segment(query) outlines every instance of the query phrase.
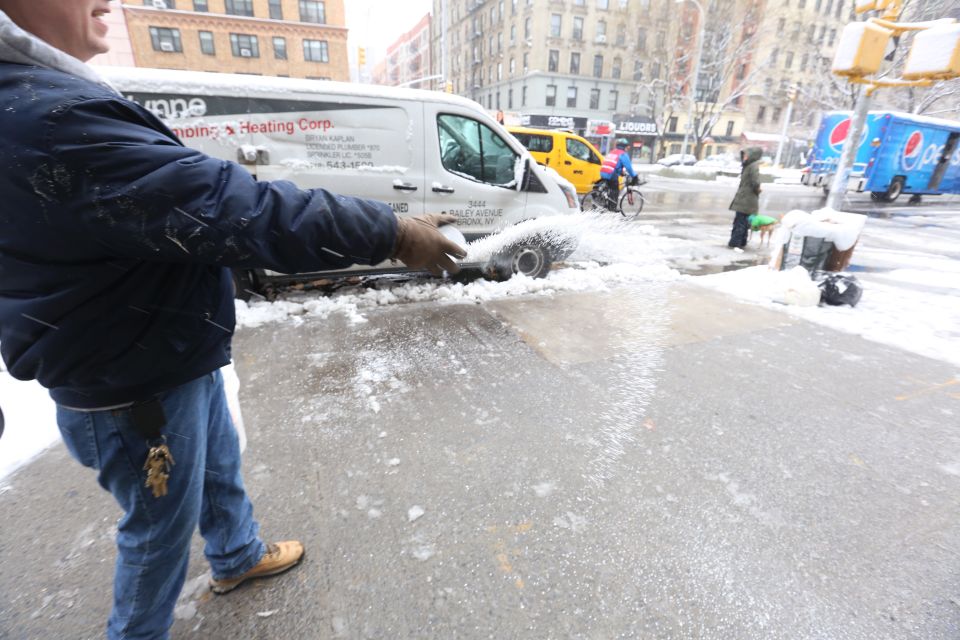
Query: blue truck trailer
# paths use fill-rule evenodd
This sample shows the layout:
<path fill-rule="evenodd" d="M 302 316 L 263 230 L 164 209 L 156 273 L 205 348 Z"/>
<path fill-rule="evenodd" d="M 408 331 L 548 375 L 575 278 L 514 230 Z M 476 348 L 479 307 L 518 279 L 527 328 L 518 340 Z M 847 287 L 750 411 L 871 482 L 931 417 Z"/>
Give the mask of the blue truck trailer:
<path fill-rule="evenodd" d="M 847 189 L 870 193 L 874 199 L 889 202 L 896 200 L 902 194 L 935 195 L 960 193 L 960 122 L 891 111 L 871 111 L 861 138 Z M 851 112 L 828 112 L 823 115 L 818 133 L 801 180 L 803 184 L 829 191 L 851 123 Z"/>

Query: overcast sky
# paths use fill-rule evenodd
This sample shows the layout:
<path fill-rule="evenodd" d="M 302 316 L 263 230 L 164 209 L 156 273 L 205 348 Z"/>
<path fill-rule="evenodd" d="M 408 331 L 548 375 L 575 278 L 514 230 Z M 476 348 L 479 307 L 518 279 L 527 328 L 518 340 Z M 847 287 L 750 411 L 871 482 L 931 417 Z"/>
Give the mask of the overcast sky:
<path fill-rule="evenodd" d="M 362 46 L 368 49 L 368 64 L 372 67 L 385 53 L 386 49 L 398 36 L 412 28 L 423 16 L 431 11 L 432 4 L 431 0 L 346 0 L 346 21 L 349 31 L 350 59 L 355 64 L 357 48 Z"/>

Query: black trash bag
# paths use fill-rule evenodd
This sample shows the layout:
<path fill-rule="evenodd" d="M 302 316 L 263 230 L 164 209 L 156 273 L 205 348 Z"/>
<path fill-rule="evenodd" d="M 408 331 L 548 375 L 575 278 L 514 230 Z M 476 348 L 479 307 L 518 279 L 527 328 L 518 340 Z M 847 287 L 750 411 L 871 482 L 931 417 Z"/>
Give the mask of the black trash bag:
<path fill-rule="evenodd" d="M 855 276 L 837 273 L 826 276 L 818 285 L 821 290 L 821 303 L 832 305 L 842 305 L 847 304 L 854 308 L 860 300 L 863 292 L 862 286 Z"/>

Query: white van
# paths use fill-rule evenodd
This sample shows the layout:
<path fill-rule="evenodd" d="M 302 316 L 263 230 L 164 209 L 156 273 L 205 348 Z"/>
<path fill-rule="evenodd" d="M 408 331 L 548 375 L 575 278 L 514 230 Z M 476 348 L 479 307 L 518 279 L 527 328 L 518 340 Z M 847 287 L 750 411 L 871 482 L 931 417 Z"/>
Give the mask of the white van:
<path fill-rule="evenodd" d="M 240 162 L 260 180 L 289 180 L 304 188 L 321 187 L 345 194 L 388 202 L 399 216 L 445 211 L 458 217 L 457 226 L 469 241 L 534 217 L 578 212 L 579 202 L 571 185 L 536 163 L 525 148 L 475 102 L 445 93 L 357 84 L 257 76 L 131 68 L 102 67 L 97 70 L 125 96 L 157 114 L 185 144 L 219 158 Z M 500 255 L 494 263 L 533 276 L 544 276 L 552 261 L 570 252 L 534 238 L 509 248 L 510 255 Z M 237 274 L 242 285 L 256 290 L 271 281 L 291 279 L 290 275 L 262 271 Z M 401 269 L 387 261 L 374 267 L 358 267 L 325 275 L 384 273 Z"/>

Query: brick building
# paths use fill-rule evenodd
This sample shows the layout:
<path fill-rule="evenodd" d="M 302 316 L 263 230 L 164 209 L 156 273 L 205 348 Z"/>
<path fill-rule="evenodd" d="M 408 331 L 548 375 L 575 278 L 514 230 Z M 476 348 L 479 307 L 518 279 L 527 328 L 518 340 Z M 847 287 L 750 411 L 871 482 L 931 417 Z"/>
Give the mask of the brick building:
<path fill-rule="evenodd" d="M 136 65 L 145 67 L 349 81 L 347 33 L 343 0 L 146 0 L 142 3 L 126 3 L 123 7 Z"/>
<path fill-rule="evenodd" d="M 432 75 L 431 52 L 431 15 L 427 14 L 411 29 L 402 35 L 388 47 L 382 69 L 375 69 L 374 78 L 377 83 L 393 86 L 408 85 L 419 79 Z M 431 84 L 423 84 L 416 88 L 429 88 Z"/>

